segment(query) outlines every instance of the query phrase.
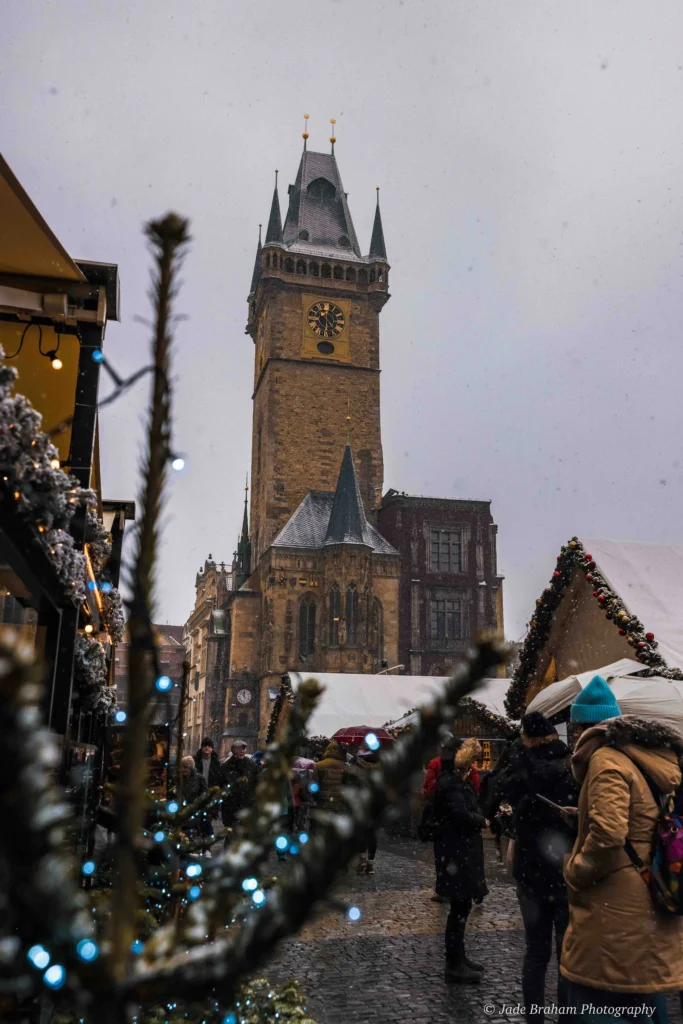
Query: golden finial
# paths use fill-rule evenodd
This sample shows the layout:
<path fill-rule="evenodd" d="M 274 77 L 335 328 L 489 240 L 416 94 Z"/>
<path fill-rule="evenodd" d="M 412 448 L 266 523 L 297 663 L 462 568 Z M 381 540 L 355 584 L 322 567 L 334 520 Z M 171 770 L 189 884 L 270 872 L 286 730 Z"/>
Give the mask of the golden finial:
<path fill-rule="evenodd" d="M 307 128 L 307 122 L 309 118 L 309 114 L 303 114 L 305 123 L 304 130 L 302 136 L 304 140 L 304 149 L 306 149 L 307 141 L 309 134 Z"/>
<path fill-rule="evenodd" d="M 351 427 L 351 421 L 352 423 L 350 412 L 350 397 L 347 396 L 347 415 L 346 419 L 347 425 L 347 432 L 346 443 L 350 445 Z"/>
<path fill-rule="evenodd" d="M 336 123 L 336 119 L 331 119 L 330 122 L 332 126 L 332 134 L 330 138 L 330 141 L 333 148 L 336 141 L 336 138 L 334 132 L 335 132 L 335 128 L 334 127 Z"/>

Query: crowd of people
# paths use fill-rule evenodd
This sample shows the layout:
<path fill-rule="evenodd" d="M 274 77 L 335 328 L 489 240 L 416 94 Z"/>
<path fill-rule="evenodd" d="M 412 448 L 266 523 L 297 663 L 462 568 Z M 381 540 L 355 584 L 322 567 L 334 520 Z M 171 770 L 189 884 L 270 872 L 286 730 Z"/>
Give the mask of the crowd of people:
<path fill-rule="evenodd" d="M 618 1021 L 636 1016 L 666 1024 L 666 993 L 683 991 L 683 915 L 661 910 L 651 895 L 648 866 L 662 809 L 672 795 L 680 812 L 682 741 L 678 733 L 662 723 L 622 715 L 609 685 L 598 675 L 577 697 L 569 712 L 575 747 L 572 753 L 548 719 L 536 712 L 523 716 L 519 736 L 506 747 L 492 772 L 481 780 L 471 769 L 480 754 L 476 741 L 450 737 L 443 743 L 438 760 L 427 767 L 420 838 L 433 841 L 436 865 L 436 899 L 451 903 L 445 932 L 446 982 L 478 984 L 485 969 L 466 955 L 465 928 L 472 906 L 487 894 L 482 833 L 490 825 L 502 856 L 502 837 L 509 836 L 509 864 L 515 883 L 525 934 L 522 986 L 526 1020 L 542 1021 L 549 1004 L 585 1023 Z M 557 997 L 545 1001 L 546 974 L 554 946 L 559 968 Z"/>
<path fill-rule="evenodd" d="M 466 927 L 472 908 L 487 896 L 483 833 L 488 828 L 493 836 L 499 862 L 505 854 L 514 881 L 525 934 L 525 949 L 521 978 L 526 1020 L 543 1021 L 549 1004 L 587 1024 L 605 1024 L 639 1014 L 657 1024 L 666 1024 L 666 993 L 683 991 L 683 899 L 680 913 L 663 913 L 650 896 L 647 867 L 665 799 L 674 795 L 678 812 L 683 810 L 681 771 L 683 739 L 665 724 L 622 715 L 609 685 L 599 675 L 578 695 L 570 710 L 573 752 L 544 715 L 532 712 L 523 716 L 518 735 L 508 743 L 491 772 L 478 772 L 483 750 L 477 740 L 448 736 L 425 770 L 419 838 L 433 844 L 436 874 L 434 901 L 449 903 L 445 934 L 446 983 L 479 984 L 485 968 L 467 954 Z M 286 794 L 287 819 L 282 828 L 292 833 L 315 827 L 311 809 L 342 813 L 346 808 L 345 792 L 379 765 L 378 753 L 363 748 L 352 753 L 332 739 L 319 761 L 303 756 L 294 760 Z M 183 796 L 188 803 L 213 786 L 224 790 L 219 810 L 226 829 L 232 828 L 240 812 L 252 804 L 261 767 L 260 754 L 248 756 L 245 742 L 233 742 L 230 756 L 221 762 L 208 736 L 195 755 L 182 758 Z M 371 832 L 357 863 L 358 872 L 373 875 L 378 837 Z M 557 994 L 546 1001 L 546 975 L 554 950 L 559 968 Z M 198 834 L 213 836 L 211 817 L 204 814 Z"/>

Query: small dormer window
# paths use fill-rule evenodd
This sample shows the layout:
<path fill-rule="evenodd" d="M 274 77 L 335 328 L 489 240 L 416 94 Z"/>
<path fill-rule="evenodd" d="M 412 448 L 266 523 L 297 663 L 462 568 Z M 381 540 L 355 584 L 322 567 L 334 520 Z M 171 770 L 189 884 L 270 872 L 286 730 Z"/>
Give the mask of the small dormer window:
<path fill-rule="evenodd" d="M 340 246 L 345 247 L 350 247 L 350 242 L 349 238 L 345 235 L 341 235 L 338 241 Z"/>
<path fill-rule="evenodd" d="M 333 184 L 327 179 L 320 177 L 311 182 L 306 190 L 310 198 L 327 200 L 334 199 L 336 194 L 336 190 Z"/>
<path fill-rule="evenodd" d="M 304 241 L 308 241 L 309 239 L 309 232 L 305 229 L 300 231 L 298 236 L 300 240 Z"/>

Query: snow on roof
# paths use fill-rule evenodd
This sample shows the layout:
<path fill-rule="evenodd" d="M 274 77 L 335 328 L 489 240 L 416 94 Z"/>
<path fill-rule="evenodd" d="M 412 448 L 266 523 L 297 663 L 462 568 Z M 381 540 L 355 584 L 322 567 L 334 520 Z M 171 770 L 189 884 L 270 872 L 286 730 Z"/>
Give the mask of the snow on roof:
<path fill-rule="evenodd" d="M 402 718 L 417 707 L 430 703 L 435 696 L 442 692 L 445 683 L 449 677 L 380 675 L 343 673 L 292 673 L 290 677 L 295 692 L 304 679 L 314 677 L 325 689 L 309 722 L 308 734 L 330 737 L 341 728 L 359 726 L 378 728 Z M 505 716 L 504 699 L 510 679 L 493 678 L 485 680 L 470 696 L 501 717 Z"/>
<path fill-rule="evenodd" d="M 640 619 L 646 631 L 653 632 L 658 643 L 658 652 L 670 668 L 683 668 L 683 545 L 580 538 L 585 551 L 589 552 L 615 592 L 619 595 L 629 612 Z"/>

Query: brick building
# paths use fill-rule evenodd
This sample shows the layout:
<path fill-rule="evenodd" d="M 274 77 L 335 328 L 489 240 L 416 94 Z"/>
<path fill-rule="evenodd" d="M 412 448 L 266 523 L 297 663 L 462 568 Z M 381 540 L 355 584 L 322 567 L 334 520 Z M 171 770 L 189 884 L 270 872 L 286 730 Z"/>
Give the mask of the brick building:
<path fill-rule="evenodd" d="M 388 490 L 378 514 L 378 528 L 399 551 L 402 565 L 399 593 L 399 661 L 411 675 L 447 675 L 475 632 L 502 632 L 503 613 L 502 594 L 502 577 L 497 574 L 496 527 L 487 501 L 415 497 Z"/>
<path fill-rule="evenodd" d="M 380 419 L 380 314 L 389 297 L 389 269 L 378 198 L 368 255 L 362 255 L 332 145 L 330 154 L 308 152 L 305 134 L 303 152 L 283 225 L 276 182 L 264 241 L 259 237 L 249 296 L 246 331 L 254 346 L 251 505 L 230 570 L 207 563 L 197 579 L 197 602 L 187 626 L 189 650 L 204 710 L 193 726 L 193 740 L 209 724 L 225 754 L 233 737 L 244 737 L 252 748 L 262 741 L 280 678 L 286 672 L 377 673 L 383 665 L 403 662 L 410 673 L 446 671 L 474 628 L 502 629 L 502 589 L 496 572 L 495 531 L 488 503 L 435 499 L 409 499 L 391 490 L 383 500 L 383 458 Z M 439 571 L 432 570 L 429 557 L 438 530 L 442 535 L 435 550 Z"/>
<path fill-rule="evenodd" d="M 166 695 L 155 691 L 152 710 L 151 724 L 163 724 L 172 720 L 177 712 L 185 656 L 184 635 L 185 626 L 159 625 L 152 625 L 158 636 L 158 645 L 160 673 L 169 677 L 174 684 Z M 125 709 L 127 704 L 128 684 L 128 656 L 130 646 L 126 630 L 123 641 L 115 645 L 115 679 L 117 706 Z"/>

